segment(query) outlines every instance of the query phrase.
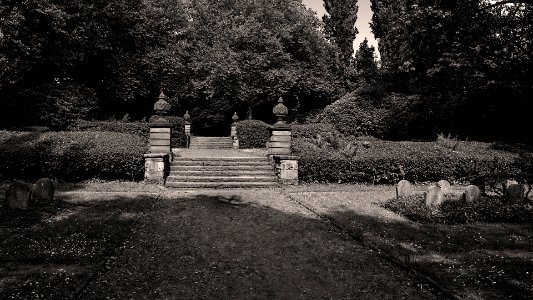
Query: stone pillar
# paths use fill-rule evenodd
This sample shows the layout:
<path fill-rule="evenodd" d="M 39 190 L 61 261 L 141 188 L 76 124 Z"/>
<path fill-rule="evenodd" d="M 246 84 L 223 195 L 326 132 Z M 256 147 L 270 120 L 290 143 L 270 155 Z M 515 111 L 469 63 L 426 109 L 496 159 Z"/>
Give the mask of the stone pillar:
<path fill-rule="evenodd" d="M 149 151 L 144 155 L 145 161 L 145 182 L 154 183 L 164 184 L 165 180 L 170 168 L 170 162 L 172 159 L 171 142 L 172 128 L 172 124 L 167 120 L 164 117 L 170 109 L 170 105 L 166 100 L 167 98 L 162 91 L 157 101 L 154 105 L 154 110 L 157 116 L 153 122 L 149 124 L 150 128 L 149 139 Z"/>
<path fill-rule="evenodd" d="M 285 123 L 285 118 L 288 113 L 288 108 L 283 103 L 283 99 L 280 97 L 276 106 L 274 107 L 273 112 L 277 118 L 277 122 L 270 127 L 271 136 L 268 145 L 268 152 L 269 160 L 274 166 L 276 170 L 279 182 L 282 184 L 298 184 L 298 162 L 299 158 L 291 155 L 291 141 L 292 143 L 291 126 Z"/>
<path fill-rule="evenodd" d="M 286 124 L 284 120 L 288 113 L 288 109 L 283 103 L 283 99 L 280 97 L 278 101 L 278 104 L 274 107 L 273 112 L 276 116 L 278 120 L 270 129 L 271 135 L 268 145 L 268 155 L 291 155 L 291 129 L 290 125 Z"/>
<path fill-rule="evenodd" d="M 191 134 L 191 127 L 190 116 L 187 110 L 183 117 L 185 121 L 184 130 L 185 135 L 187 140 L 186 143 L 186 148 L 189 148 L 190 146 Z"/>
<path fill-rule="evenodd" d="M 233 122 L 231 125 L 230 137 L 232 138 L 233 142 L 233 148 L 235 149 L 239 149 L 239 142 L 237 132 L 237 123 L 239 119 L 239 118 L 236 111 L 232 117 Z"/>

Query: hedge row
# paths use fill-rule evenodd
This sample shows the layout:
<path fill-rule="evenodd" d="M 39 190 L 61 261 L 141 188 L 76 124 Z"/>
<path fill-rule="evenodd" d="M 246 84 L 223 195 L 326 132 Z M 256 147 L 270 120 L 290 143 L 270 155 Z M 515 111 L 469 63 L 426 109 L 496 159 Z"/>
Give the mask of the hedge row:
<path fill-rule="evenodd" d="M 9 178 L 34 180 L 42 177 L 46 177 L 71 182 L 75 182 L 95 178 L 107 180 L 142 180 L 144 167 L 143 162 L 143 155 L 149 148 L 143 137 L 133 134 L 103 132 L 56 132 L 34 133 L 11 132 L 3 131 L 0 136 L 0 178 L 5 179 Z"/>
<path fill-rule="evenodd" d="M 67 128 L 70 131 L 87 131 L 110 132 L 133 134 L 142 138 L 146 141 L 148 141 L 150 128 L 148 122 L 128 122 L 112 120 L 100 121 L 95 121 L 79 120 Z M 186 147 L 186 137 L 184 133 L 184 126 L 185 122 L 182 117 L 168 116 L 164 117 L 173 125 L 172 142 L 172 147 Z"/>
<path fill-rule="evenodd" d="M 269 129 L 270 125 L 262 121 L 256 120 L 245 120 L 237 122 L 237 134 L 239 141 L 239 146 L 244 149 L 251 148 L 265 148 L 268 141 L 269 141 L 270 137 Z"/>
<path fill-rule="evenodd" d="M 300 166 L 299 171 L 300 179 L 305 182 L 325 182 L 393 184 L 402 179 L 406 179 L 412 182 L 434 182 L 442 179 L 446 179 L 452 182 L 494 185 L 504 179 L 512 178 L 523 181 L 530 181 L 533 171 L 533 159 L 507 152 L 490 149 L 490 144 L 471 142 L 461 142 L 458 151 L 452 151 L 430 142 L 396 142 L 376 140 L 372 141 L 329 142 L 327 138 L 318 139 L 295 139 L 293 146 L 294 154 L 300 156 Z M 349 144 L 351 151 L 345 151 Z"/>

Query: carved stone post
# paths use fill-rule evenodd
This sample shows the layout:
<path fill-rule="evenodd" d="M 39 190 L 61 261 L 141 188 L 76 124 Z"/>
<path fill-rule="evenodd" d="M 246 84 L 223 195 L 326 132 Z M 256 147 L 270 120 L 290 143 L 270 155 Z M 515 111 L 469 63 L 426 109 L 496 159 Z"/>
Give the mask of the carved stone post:
<path fill-rule="evenodd" d="M 231 131 L 230 135 L 233 141 L 233 148 L 235 149 L 239 149 L 239 142 L 237 132 L 237 123 L 239 119 L 239 118 L 236 111 L 232 117 L 233 122 L 231 125 Z"/>
<path fill-rule="evenodd" d="M 285 119 L 288 113 L 288 109 L 283 103 L 283 99 L 280 97 L 277 105 L 273 108 L 273 112 L 277 118 L 277 122 L 270 128 L 271 136 L 269 142 L 269 155 L 291 155 L 291 126 L 285 123 Z"/>
<path fill-rule="evenodd" d="M 186 148 L 188 148 L 190 147 L 191 135 L 191 127 L 190 116 L 187 110 L 183 117 L 185 121 L 184 130 L 185 135 L 187 140 L 186 143 Z"/>
<path fill-rule="evenodd" d="M 154 121 L 149 124 L 150 128 L 149 139 L 149 151 L 144 155 L 145 161 L 145 181 L 147 182 L 163 184 L 168 173 L 172 157 L 171 146 L 172 124 L 164 118 L 170 109 L 170 104 L 166 101 L 167 97 L 162 91 L 154 105 L 154 110 L 157 116 Z"/>
<path fill-rule="evenodd" d="M 270 127 L 271 136 L 268 145 L 268 152 L 269 160 L 274 166 L 277 172 L 278 180 L 283 184 L 298 184 L 298 163 L 299 157 L 291 155 L 291 141 L 292 143 L 291 126 L 285 123 L 285 119 L 288 113 L 288 108 L 283 104 L 283 100 L 280 96 L 278 103 L 274 108 L 273 111 L 277 118 L 277 122 Z"/>

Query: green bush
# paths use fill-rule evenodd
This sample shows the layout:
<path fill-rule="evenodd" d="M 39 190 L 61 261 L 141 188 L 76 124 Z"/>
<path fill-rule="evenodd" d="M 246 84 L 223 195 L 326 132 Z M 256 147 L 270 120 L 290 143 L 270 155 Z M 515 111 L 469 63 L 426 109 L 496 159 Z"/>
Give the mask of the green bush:
<path fill-rule="evenodd" d="M 452 196 L 447 196 L 447 201 L 434 208 L 427 207 L 422 195 L 415 195 L 409 197 L 397 199 L 392 199 L 382 204 L 382 207 L 386 208 L 416 222 L 425 223 L 459 224 L 464 223 L 480 222 L 501 223 L 529 223 L 533 222 L 533 207 L 529 204 L 523 204 L 509 205 L 504 203 L 501 199 L 495 198 L 482 198 L 481 201 L 474 203 L 468 203 Z"/>
<path fill-rule="evenodd" d="M 299 171 L 300 179 L 305 182 L 336 182 L 351 183 L 355 182 L 379 184 L 393 184 L 402 179 L 408 180 L 412 182 L 433 182 L 444 179 L 454 182 L 493 185 L 509 178 L 514 178 L 520 181 L 527 181 L 531 176 L 533 160 L 527 160 L 515 154 L 492 150 L 488 144 L 476 142 L 459 142 L 459 151 L 452 151 L 439 146 L 434 142 L 397 142 L 376 140 L 358 141 L 342 141 L 342 135 L 331 138 L 295 139 L 293 145 L 293 154 L 300 156 Z M 351 144 L 352 150 L 348 149 Z"/>
<path fill-rule="evenodd" d="M 269 141 L 270 137 L 269 129 L 270 125 L 262 121 L 256 120 L 245 120 L 237 122 L 237 135 L 239 140 L 240 148 L 246 149 L 247 148 L 265 148 L 268 141 Z"/>
<path fill-rule="evenodd" d="M 363 135 L 380 136 L 384 135 L 384 129 L 382 124 L 382 120 L 387 112 L 386 110 L 369 104 L 357 93 L 349 93 L 325 108 L 322 114 L 322 121 L 333 125 L 341 133 L 350 135 L 359 136 Z"/>
<path fill-rule="evenodd" d="M 138 180 L 143 178 L 143 154 L 147 151 L 148 147 L 144 139 L 137 135 L 121 133 L 101 132 L 61 132 L 27 133 L 2 131 L 0 135 L 0 162 L 0 177 L 5 178 L 34 180 L 43 177 L 47 177 L 70 182 L 75 182 L 95 178 L 107 180 Z"/>

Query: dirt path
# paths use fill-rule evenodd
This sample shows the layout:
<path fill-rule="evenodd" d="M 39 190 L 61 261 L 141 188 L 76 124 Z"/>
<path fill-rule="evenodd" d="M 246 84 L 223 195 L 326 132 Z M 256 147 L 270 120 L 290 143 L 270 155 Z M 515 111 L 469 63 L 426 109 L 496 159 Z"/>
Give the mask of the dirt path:
<path fill-rule="evenodd" d="M 83 291 L 81 298 L 91 299 L 110 298 L 239 299 L 376 299 L 382 298 L 429 299 L 439 298 L 427 286 L 416 281 L 412 276 L 341 233 L 296 202 L 285 196 L 280 189 L 264 190 L 237 190 L 174 192 L 167 192 L 165 196 L 141 222 L 139 230 L 132 241 L 126 244 L 126 249 L 112 262 L 107 271 L 100 274 Z"/>

